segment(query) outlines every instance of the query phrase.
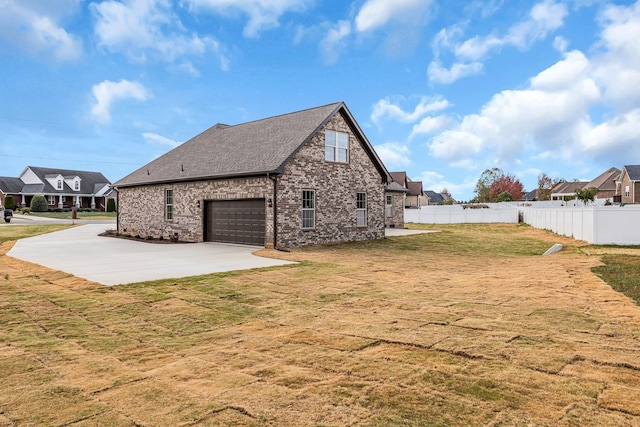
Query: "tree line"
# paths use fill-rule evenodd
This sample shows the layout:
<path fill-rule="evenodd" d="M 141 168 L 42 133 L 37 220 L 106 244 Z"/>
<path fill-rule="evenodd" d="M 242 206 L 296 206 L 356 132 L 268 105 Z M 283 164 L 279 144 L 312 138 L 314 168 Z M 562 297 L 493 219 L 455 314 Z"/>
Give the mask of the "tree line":
<path fill-rule="evenodd" d="M 512 174 L 505 173 L 502 169 L 495 167 L 483 172 L 478 180 L 474 191 L 475 197 L 474 202 L 479 203 L 483 203 L 500 202 L 522 200 L 525 191 L 522 183 Z M 547 200 L 551 200 L 551 193 L 553 188 L 558 184 L 567 181 L 562 178 L 551 178 L 547 173 L 542 173 L 538 175 L 538 186 L 536 193 L 536 200 L 542 201 Z M 575 198 L 586 203 L 594 201 L 597 191 L 595 187 L 576 190 Z"/>

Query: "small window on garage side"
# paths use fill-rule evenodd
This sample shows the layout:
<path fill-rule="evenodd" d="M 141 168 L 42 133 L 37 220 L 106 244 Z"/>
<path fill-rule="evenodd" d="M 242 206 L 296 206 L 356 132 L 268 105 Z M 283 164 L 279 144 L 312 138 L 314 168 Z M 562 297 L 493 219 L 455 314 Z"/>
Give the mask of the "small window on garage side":
<path fill-rule="evenodd" d="M 367 212 L 366 193 L 357 193 L 357 227 L 363 227 L 367 225 Z"/>
<path fill-rule="evenodd" d="M 386 198 L 386 216 L 388 217 L 392 217 L 393 215 L 393 197 L 389 195 L 387 195 Z"/>
<path fill-rule="evenodd" d="M 311 190 L 303 190 L 302 195 L 302 229 L 311 229 L 315 228 L 315 191 Z"/>
<path fill-rule="evenodd" d="M 172 220 L 173 218 L 173 190 L 171 189 L 166 189 L 165 192 L 165 219 L 168 220 Z"/>

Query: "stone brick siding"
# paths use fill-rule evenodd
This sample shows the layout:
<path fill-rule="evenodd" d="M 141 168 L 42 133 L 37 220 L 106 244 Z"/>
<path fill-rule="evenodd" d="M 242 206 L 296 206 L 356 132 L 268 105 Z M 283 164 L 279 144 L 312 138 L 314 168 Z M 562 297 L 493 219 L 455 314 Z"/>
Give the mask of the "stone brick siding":
<path fill-rule="evenodd" d="M 192 242 L 202 242 L 204 238 L 204 210 L 207 200 L 232 200 L 262 198 L 266 200 L 273 197 L 273 180 L 265 177 L 150 185 L 146 186 L 119 188 L 118 232 L 137 236 L 169 239 L 177 232 L 179 241 Z M 266 215 L 265 246 L 273 246 L 273 209 L 265 207 Z M 173 189 L 173 220 L 165 220 L 165 189 Z"/>
<path fill-rule="evenodd" d="M 400 192 L 394 192 L 390 191 L 385 193 L 385 227 L 404 228 L 404 193 Z M 392 196 L 392 216 L 388 217 L 386 214 L 386 196 Z"/>
<path fill-rule="evenodd" d="M 626 204 L 640 203 L 640 183 L 637 182 L 635 183 L 630 180 L 628 175 L 625 173 L 622 179 L 620 190 L 621 198 L 621 203 Z M 625 197 L 625 188 L 627 185 L 629 188 L 629 197 Z M 634 199 L 634 193 L 635 195 L 635 202 Z"/>
<path fill-rule="evenodd" d="M 277 245 L 281 247 L 295 247 L 312 244 L 384 238 L 384 212 L 385 202 L 382 178 L 360 142 L 341 114 L 337 114 L 304 145 L 286 165 L 284 175 L 278 179 L 277 200 L 278 230 Z M 348 163 L 330 162 L 325 160 L 325 129 L 348 133 L 349 137 Z M 302 229 L 302 190 L 314 190 L 316 199 L 315 212 L 315 228 L 310 230 Z M 364 192 L 367 196 L 367 227 L 356 227 L 356 205 L 358 192 Z"/>

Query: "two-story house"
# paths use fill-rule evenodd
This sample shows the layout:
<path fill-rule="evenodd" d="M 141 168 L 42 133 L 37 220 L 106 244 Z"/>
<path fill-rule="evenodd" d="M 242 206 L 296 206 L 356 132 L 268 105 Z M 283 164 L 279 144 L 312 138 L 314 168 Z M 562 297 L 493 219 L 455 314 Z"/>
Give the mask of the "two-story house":
<path fill-rule="evenodd" d="M 390 180 L 388 172 L 345 104 L 341 102 L 236 125 L 217 124 L 115 183 L 119 196 L 118 233 L 193 242 L 212 241 L 286 248 L 313 244 L 384 238 L 386 195 L 401 199 L 403 192 L 385 193 L 385 186 Z"/>
<path fill-rule="evenodd" d="M 54 209 L 58 208 L 62 209 L 75 207 L 94 209 L 105 212 L 108 198 L 117 198 L 110 185 L 110 181 L 100 172 L 96 172 L 27 166 L 17 178 L 4 177 L 0 178 L 0 186 L 6 187 L 1 189 L 4 194 L 3 199 L 8 195 L 12 195 L 17 206 L 29 207 L 34 195 L 43 195 L 47 201 L 49 208 Z"/>

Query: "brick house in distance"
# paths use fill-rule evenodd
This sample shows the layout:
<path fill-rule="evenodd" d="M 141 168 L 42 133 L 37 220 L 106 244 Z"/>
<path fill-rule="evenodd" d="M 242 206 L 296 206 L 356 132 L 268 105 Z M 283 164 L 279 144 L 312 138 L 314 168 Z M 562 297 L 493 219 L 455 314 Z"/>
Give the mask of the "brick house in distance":
<path fill-rule="evenodd" d="M 402 192 L 385 193 L 385 186 L 390 180 L 388 172 L 345 104 L 341 102 L 232 126 L 219 123 L 113 184 L 119 193 L 118 218 L 118 233 L 168 238 L 191 242 L 212 241 L 286 248 L 316 244 L 384 238 L 386 195 L 392 195 L 392 201 L 401 196 Z"/>
<path fill-rule="evenodd" d="M 5 196 L 11 195 L 17 206 L 29 207 L 33 196 L 38 195 L 44 196 L 50 209 L 69 209 L 74 207 L 106 211 L 108 198 L 116 199 L 117 195 L 110 186 L 110 181 L 99 172 L 72 170 L 41 167 L 27 166 L 17 178 L 7 177 L 0 177 L 0 193 L 3 205 Z"/>
<path fill-rule="evenodd" d="M 620 200 L 622 204 L 635 204 L 640 203 L 640 165 L 625 165 L 620 175 L 620 193 L 621 197 Z"/>

